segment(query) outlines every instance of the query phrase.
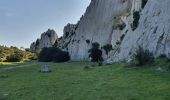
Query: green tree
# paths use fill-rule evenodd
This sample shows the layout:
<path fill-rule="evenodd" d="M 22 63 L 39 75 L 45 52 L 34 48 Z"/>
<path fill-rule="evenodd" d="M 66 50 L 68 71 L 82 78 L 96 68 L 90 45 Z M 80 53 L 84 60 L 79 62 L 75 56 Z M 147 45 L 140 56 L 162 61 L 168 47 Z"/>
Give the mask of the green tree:
<path fill-rule="evenodd" d="M 148 50 L 146 50 L 139 46 L 139 48 L 137 50 L 135 55 L 134 55 L 136 62 L 137 60 L 137 65 L 141 66 L 152 63 L 153 61 L 154 63 L 154 57 L 152 53 Z"/>
<path fill-rule="evenodd" d="M 92 48 L 88 51 L 89 53 L 89 57 L 93 58 L 92 59 L 91 61 L 94 62 L 98 62 L 103 61 L 102 55 L 102 51 L 99 49 L 100 45 L 96 42 L 94 43 L 92 43 Z"/>

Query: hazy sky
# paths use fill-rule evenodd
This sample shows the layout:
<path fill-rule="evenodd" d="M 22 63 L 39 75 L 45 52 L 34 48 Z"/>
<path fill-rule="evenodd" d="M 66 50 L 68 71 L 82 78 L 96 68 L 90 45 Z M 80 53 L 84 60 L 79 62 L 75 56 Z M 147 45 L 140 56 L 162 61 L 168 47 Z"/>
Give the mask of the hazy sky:
<path fill-rule="evenodd" d="M 84 12 L 85 12 L 86 8 L 89 4 L 91 0 L 0 0 L 0 45 L 4 45 L 11 46 L 11 45 L 21 47 L 21 46 L 28 47 L 29 47 L 30 43 L 36 40 L 36 38 L 40 37 L 40 34 L 44 32 L 49 28 L 55 29 L 55 30 L 58 34 L 60 37 L 63 33 L 63 30 L 64 26 L 68 23 L 76 23 Z"/>

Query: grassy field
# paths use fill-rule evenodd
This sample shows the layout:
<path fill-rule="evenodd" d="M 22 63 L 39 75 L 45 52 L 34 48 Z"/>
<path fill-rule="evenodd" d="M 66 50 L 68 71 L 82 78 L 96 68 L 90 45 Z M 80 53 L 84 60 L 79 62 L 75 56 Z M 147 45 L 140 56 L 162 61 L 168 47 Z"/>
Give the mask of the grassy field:
<path fill-rule="evenodd" d="M 170 100 L 170 72 L 167 71 L 163 72 L 155 70 L 160 66 L 161 67 L 167 65 L 162 61 L 160 61 L 147 68 L 126 67 L 124 63 L 120 63 L 93 68 L 85 70 L 84 66 L 92 64 L 88 62 L 81 62 L 59 63 L 50 63 L 30 62 L 22 64 L 16 65 L 18 64 L 4 64 L 0 64 L 1 68 L 7 68 L 8 66 L 17 67 L 17 68 L 9 70 L 0 70 L 0 75 L 8 75 L 8 78 L 0 78 L 0 100 Z M 39 73 L 40 67 L 46 64 L 52 66 L 52 73 Z M 20 67 L 25 65 L 25 67 Z"/>
<path fill-rule="evenodd" d="M 14 63 L 6 62 L 0 62 L 0 68 L 4 67 L 2 68 L 12 66 L 22 64 L 24 64 L 19 62 Z"/>

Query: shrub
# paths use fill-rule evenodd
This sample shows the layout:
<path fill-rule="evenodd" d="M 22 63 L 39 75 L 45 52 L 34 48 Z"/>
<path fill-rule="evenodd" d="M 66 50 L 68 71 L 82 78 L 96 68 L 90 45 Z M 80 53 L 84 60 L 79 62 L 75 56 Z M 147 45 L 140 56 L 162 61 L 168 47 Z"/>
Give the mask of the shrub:
<path fill-rule="evenodd" d="M 53 60 L 55 62 L 65 62 L 70 60 L 70 57 L 68 52 L 65 52 L 63 51 L 54 55 Z"/>
<path fill-rule="evenodd" d="M 35 46 L 36 44 L 36 47 L 39 46 L 40 42 L 40 39 L 37 39 L 36 42 Z"/>
<path fill-rule="evenodd" d="M 120 38 L 120 39 L 122 42 L 125 36 L 125 34 L 123 34 Z"/>
<path fill-rule="evenodd" d="M 137 28 L 139 23 L 140 15 L 139 11 L 135 11 L 133 14 L 133 18 L 134 20 L 132 26 L 131 26 L 133 31 Z"/>
<path fill-rule="evenodd" d="M 161 54 L 159 57 L 161 59 L 165 59 L 163 58 L 167 59 L 167 56 L 165 54 Z"/>
<path fill-rule="evenodd" d="M 30 54 L 28 58 L 28 59 L 33 60 L 37 60 L 38 59 L 38 55 L 34 53 L 35 54 Z"/>
<path fill-rule="evenodd" d="M 85 65 L 84 70 L 88 70 L 91 69 L 90 66 L 86 66 Z"/>
<path fill-rule="evenodd" d="M 21 54 L 13 54 L 9 56 L 8 56 L 6 60 L 8 61 L 6 62 L 19 62 L 23 60 L 24 56 Z"/>
<path fill-rule="evenodd" d="M 111 44 L 107 44 L 103 46 L 102 49 L 104 49 L 107 55 L 108 55 L 109 52 L 113 49 Z"/>
<path fill-rule="evenodd" d="M 135 60 L 137 60 L 137 65 L 141 66 L 144 65 L 149 64 L 153 62 L 154 62 L 154 58 L 152 53 L 149 52 L 149 50 L 145 50 L 141 47 L 140 46 L 136 52 L 135 56 Z"/>
<path fill-rule="evenodd" d="M 70 58 L 69 53 L 67 52 L 65 52 L 59 49 L 60 48 L 55 48 L 51 47 L 49 48 L 43 48 L 38 57 L 38 60 L 42 62 L 52 62 L 50 61 L 59 62 L 64 62 L 69 60 Z"/>
<path fill-rule="evenodd" d="M 99 43 L 95 42 L 93 43 L 92 44 L 92 48 L 95 49 L 99 49 L 100 45 Z"/>
<path fill-rule="evenodd" d="M 99 49 L 100 45 L 96 42 L 94 43 L 92 43 L 92 47 L 88 52 L 90 53 L 89 56 L 90 57 L 93 59 L 90 61 L 96 62 L 103 61 L 102 55 L 102 51 Z"/>
<path fill-rule="evenodd" d="M 53 45 L 53 47 L 57 47 L 58 46 L 58 42 L 57 39 Z"/>
<path fill-rule="evenodd" d="M 144 8 L 146 4 L 148 1 L 149 0 L 142 0 L 142 8 Z"/>
<path fill-rule="evenodd" d="M 30 56 L 31 55 L 34 53 L 31 53 L 29 49 L 23 50 L 19 49 L 16 47 L 10 46 L 12 47 L 1 46 L 0 44 L 0 62 L 9 61 L 16 62 L 28 59 Z M 7 58 L 8 56 L 8 60 Z"/>
<path fill-rule="evenodd" d="M 89 44 L 90 44 L 90 40 L 86 40 L 86 43 Z"/>
<path fill-rule="evenodd" d="M 38 57 L 38 60 L 44 62 L 49 62 L 53 60 L 53 56 L 57 53 L 61 51 L 61 50 L 57 48 L 53 48 L 52 47 L 48 48 L 43 48 L 40 53 Z"/>
<path fill-rule="evenodd" d="M 6 55 L 5 54 L 0 52 L 0 62 L 2 62 L 6 59 Z"/>

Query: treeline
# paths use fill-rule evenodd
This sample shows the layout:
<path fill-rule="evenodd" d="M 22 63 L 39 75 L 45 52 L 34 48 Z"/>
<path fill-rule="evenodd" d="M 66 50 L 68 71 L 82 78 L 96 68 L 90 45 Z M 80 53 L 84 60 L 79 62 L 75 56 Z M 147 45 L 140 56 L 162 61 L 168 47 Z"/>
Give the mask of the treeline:
<path fill-rule="evenodd" d="M 33 60 L 37 59 L 37 57 L 35 53 L 31 53 L 29 50 L 29 49 L 22 50 L 16 47 L 10 46 L 12 47 L 1 46 L 0 44 L 0 62 L 18 62 L 26 60 Z"/>

